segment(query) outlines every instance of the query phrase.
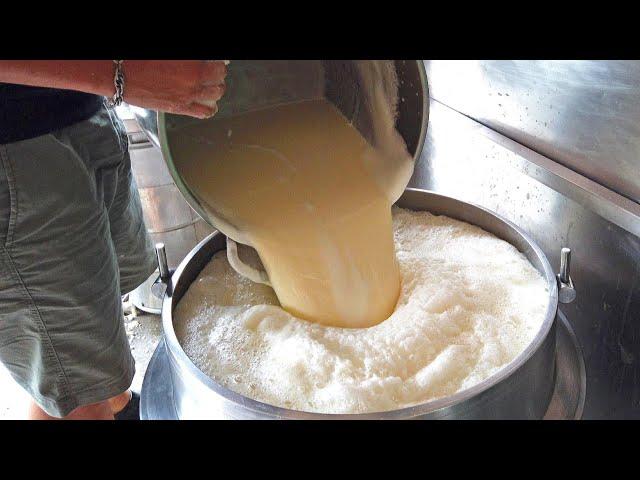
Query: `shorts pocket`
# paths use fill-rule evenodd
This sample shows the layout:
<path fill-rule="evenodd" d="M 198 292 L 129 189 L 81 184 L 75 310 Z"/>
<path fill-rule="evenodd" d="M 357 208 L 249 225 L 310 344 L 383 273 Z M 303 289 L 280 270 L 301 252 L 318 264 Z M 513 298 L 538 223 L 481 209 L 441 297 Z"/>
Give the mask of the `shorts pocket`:
<path fill-rule="evenodd" d="M 128 150 L 127 136 L 122 122 L 114 112 L 104 107 L 87 120 L 50 133 L 55 139 L 77 155 L 82 160 L 89 171 L 95 171 L 101 168 L 115 167 L 121 164 Z"/>

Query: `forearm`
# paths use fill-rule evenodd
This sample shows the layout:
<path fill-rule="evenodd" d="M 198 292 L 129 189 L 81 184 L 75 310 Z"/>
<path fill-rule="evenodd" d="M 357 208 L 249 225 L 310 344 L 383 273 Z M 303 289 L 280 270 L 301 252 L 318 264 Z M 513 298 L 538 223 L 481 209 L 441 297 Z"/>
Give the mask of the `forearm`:
<path fill-rule="evenodd" d="M 124 92 L 124 100 L 129 104 L 150 109 L 205 118 L 212 116 L 217 110 L 216 101 L 220 99 L 225 89 L 226 66 L 223 61 L 181 60 L 126 60 L 123 65 L 125 81 Z M 114 63 L 110 60 L 89 60 L 79 61 L 55 60 L 39 61 L 35 60 L 19 61 L 0 61 L 0 83 L 10 83 L 53 88 L 73 90 L 110 97 L 115 93 L 114 78 Z"/>
<path fill-rule="evenodd" d="M 14 60 L 8 61 L 2 60 L 0 64 L 0 82 L 63 89 L 73 90 L 105 96 L 113 95 L 113 85 L 114 65 L 111 60 Z"/>

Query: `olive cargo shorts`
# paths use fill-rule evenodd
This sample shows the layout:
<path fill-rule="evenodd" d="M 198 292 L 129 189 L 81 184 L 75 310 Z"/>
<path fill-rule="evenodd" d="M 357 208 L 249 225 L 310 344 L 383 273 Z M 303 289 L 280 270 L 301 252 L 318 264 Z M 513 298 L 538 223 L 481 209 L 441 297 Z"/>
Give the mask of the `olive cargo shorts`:
<path fill-rule="evenodd" d="M 131 384 L 135 369 L 124 327 L 121 294 L 132 291 L 152 274 L 156 267 L 154 252 L 144 224 L 139 196 L 131 172 L 126 135 L 122 122 L 113 112 L 103 108 L 90 119 L 36 138 L 0 145 L 0 359 L 14 378 L 48 414 L 60 417 L 68 414 L 77 407 L 105 400 L 126 390 Z"/>

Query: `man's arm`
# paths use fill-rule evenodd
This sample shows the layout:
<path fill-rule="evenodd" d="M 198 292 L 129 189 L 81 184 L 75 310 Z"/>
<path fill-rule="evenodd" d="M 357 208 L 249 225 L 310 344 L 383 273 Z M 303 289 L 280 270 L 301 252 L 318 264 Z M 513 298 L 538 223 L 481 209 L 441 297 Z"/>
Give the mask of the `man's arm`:
<path fill-rule="evenodd" d="M 224 92 L 224 79 L 226 75 L 226 67 L 223 61 L 166 61 L 126 60 L 123 64 L 125 79 L 124 99 L 127 103 L 150 109 L 182 114 L 203 118 L 213 115 L 217 110 L 216 101 L 220 99 Z M 115 90 L 113 82 L 114 72 L 114 63 L 110 60 L 43 60 L 11 60 L 0 62 L 0 82 L 80 91 L 105 96 L 112 96 Z"/>

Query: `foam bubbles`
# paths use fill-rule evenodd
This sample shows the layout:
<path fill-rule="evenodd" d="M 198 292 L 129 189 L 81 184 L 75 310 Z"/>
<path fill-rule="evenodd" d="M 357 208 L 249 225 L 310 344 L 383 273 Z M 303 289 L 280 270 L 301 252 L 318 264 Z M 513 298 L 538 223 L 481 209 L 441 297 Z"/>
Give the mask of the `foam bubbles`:
<path fill-rule="evenodd" d="M 274 405 L 305 411 L 332 413 L 359 413 L 397 409 L 453 394 L 480 382 L 514 359 L 530 343 L 542 324 L 549 299 L 544 279 L 515 247 L 472 225 L 426 212 L 414 212 L 394 207 L 394 236 L 402 280 L 402 291 L 394 313 L 384 322 L 367 329 L 344 329 L 317 325 L 299 319 L 282 310 L 272 289 L 240 277 L 230 267 L 223 252 L 218 252 L 191 285 L 175 311 L 176 333 L 186 353 L 200 369 L 230 389 L 249 397 Z M 259 267 L 258 258 L 243 252 L 243 260 Z"/>

